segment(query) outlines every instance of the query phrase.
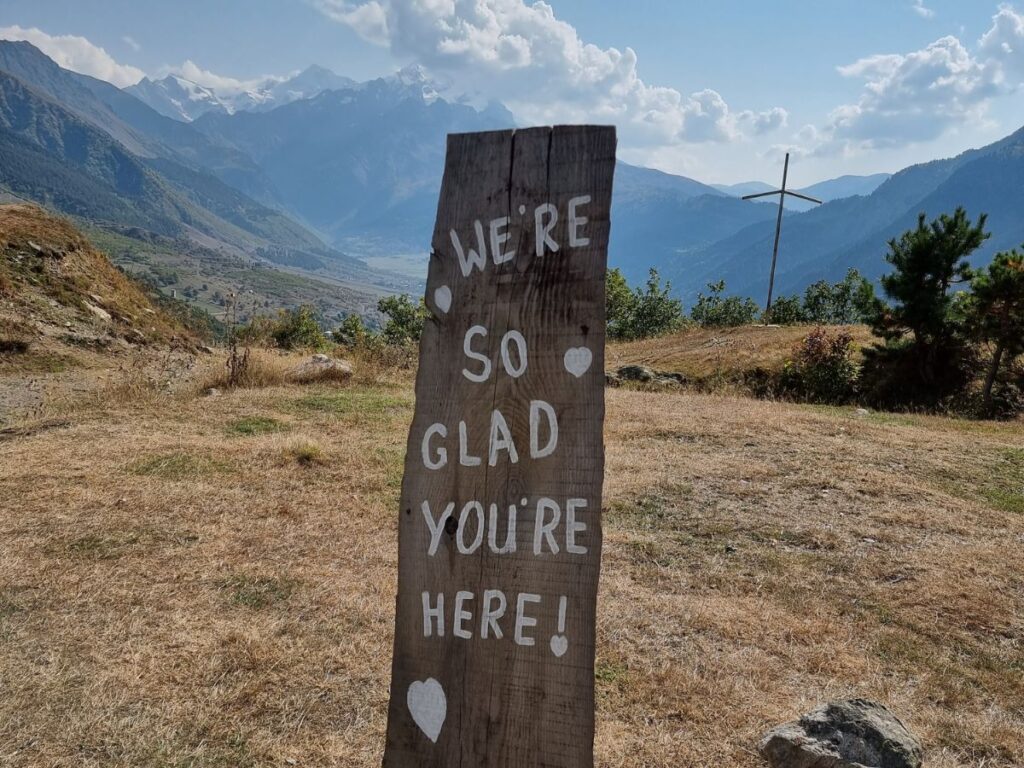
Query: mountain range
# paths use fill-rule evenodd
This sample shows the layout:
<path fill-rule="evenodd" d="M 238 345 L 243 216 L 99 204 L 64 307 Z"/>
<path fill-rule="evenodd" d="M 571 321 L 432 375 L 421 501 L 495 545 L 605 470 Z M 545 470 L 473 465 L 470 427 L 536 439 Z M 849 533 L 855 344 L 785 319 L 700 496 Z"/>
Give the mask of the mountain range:
<path fill-rule="evenodd" d="M 869 195 L 892 175 L 887 173 L 879 173 L 865 176 L 846 175 L 816 183 L 807 187 L 793 189 L 792 191 L 827 202 L 848 197 Z M 758 181 L 749 181 L 729 185 L 719 184 L 712 185 L 716 190 L 732 196 L 739 197 L 776 190 L 779 187 Z M 787 197 L 785 203 L 787 209 L 798 211 L 810 210 L 815 204 L 798 198 Z"/>
<path fill-rule="evenodd" d="M 312 290 L 326 314 L 368 310 L 382 291 L 420 291 L 433 224 L 447 133 L 515 127 L 514 117 L 502 104 L 476 105 L 449 98 L 417 67 L 361 84 L 316 66 L 283 80 L 268 80 L 247 90 L 224 94 L 172 75 L 123 89 L 61 68 L 28 43 L 0 42 L 0 183 L 18 195 L 45 203 L 115 236 L 121 263 L 135 269 L 140 249 L 151 264 L 183 250 L 191 255 L 176 259 L 177 282 L 166 282 L 166 290 L 184 290 L 219 276 L 225 289 L 243 262 L 260 275 L 237 287 L 255 291 L 269 307 Z M 852 266 L 874 278 L 884 272 L 885 241 L 913 225 L 920 210 L 934 216 L 963 203 L 973 215 L 987 210 L 993 237 L 977 257 L 1024 242 L 1024 131 L 991 146 L 887 174 L 833 179 L 799 190 L 826 202 L 807 211 L 787 206 L 777 280 L 781 291 L 795 291 L 818 279 L 837 280 Z M 742 202 L 739 196 L 772 188 L 760 181 L 721 187 L 620 162 L 616 168 L 609 261 L 635 283 L 644 280 L 649 268 L 656 267 L 688 302 L 708 282 L 725 279 L 729 292 L 762 297 L 778 208 L 774 200 Z M 334 288 L 347 295 L 344 302 L 325 299 Z M 274 280 L 295 290 L 270 292 Z M 404 274 L 384 270 L 399 263 Z M 235 259 L 229 269 L 216 259 Z"/>
<path fill-rule="evenodd" d="M 173 73 L 156 80 L 146 78 L 124 89 L 147 104 L 160 114 L 183 121 L 191 121 L 207 113 L 232 114 L 238 111 L 266 111 L 290 102 L 314 97 L 323 91 L 356 87 L 356 81 L 336 74 L 325 68 L 314 65 L 286 79 L 268 78 L 253 86 L 233 93 L 224 94 Z"/>

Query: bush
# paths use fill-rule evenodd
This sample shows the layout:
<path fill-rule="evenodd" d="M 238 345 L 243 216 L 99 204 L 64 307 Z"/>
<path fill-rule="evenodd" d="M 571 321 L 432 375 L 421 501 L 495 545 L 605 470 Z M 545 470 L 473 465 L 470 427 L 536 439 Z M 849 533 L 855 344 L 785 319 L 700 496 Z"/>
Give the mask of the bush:
<path fill-rule="evenodd" d="M 780 325 L 794 325 L 806 322 L 806 315 L 799 296 L 795 295 L 790 297 L 783 296 L 775 299 L 771 306 L 770 313 L 770 322 Z"/>
<path fill-rule="evenodd" d="M 725 289 L 724 279 L 714 283 L 708 283 L 709 294 L 700 293 L 696 304 L 691 313 L 692 320 L 703 327 L 732 327 L 751 324 L 758 318 L 759 312 L 758 306 L 752 299 L 733 296 L 723 296 Z"/>
<path fill-rule="evenodd" d="M 255 317 L 248 325 L 238 328 L 234 333 L 239 343 L 246 344 L 271 344 L 282 349 L 305 349 L 324 350 L 328 345 L 328 341 L 318 321 L 314 308 L 306 305 L 290 310 L 280 310 L 275 317 Z"/>
<path fill-rule="evenodd" d="M 606 330 L 608 338 L 618 340 L 627 340 L 632 338 L 635 298 L 633 293 L 620 269 L 612 268 L 606 274 Z"/>
<path fill-rule="evenodd" d="M 847 402 L 855 395 L 858 376 L 858 367 L 854 359 L 855 349 L 852 335 L 844 330 L 831 334 L 823 328 L 817 328 L 801 340 L 794 350 L 794 358 L 786 363 L 782 377 L 783 391 L 802 400 L 819 403 L 836 404 Z"/>
<path fill-rule="evenodd" d="M 328 345 L 326 337 L 317 319 L 315 311 L 312 307 L 305 305 L 292 310 L 282 310 L 279 314 L 278 319 L 271 333 L 273 339 L 277 346 L 283 349 L 324 349 Z"/>
<path fill-rule="evenodd" d="M 976 376 L 980 363 L 976 350 L 966 344 L 949 344 L 930 349 L 919 346 L 912 339 L 906 338 L 866 347 L 863 351 L 860 382 L 860 390 L 866 403 L 879 408 L 894 410 L 913 408 L 936 410 L 947 410 L 958 397 L 962 398 Z M 927 369 L 934 370 L 934 374 L 926 379 L 921 373 Z"/>
<path fill-rule="evenodd" d="M 352 349 L 364 346 L 373 334 L 366 326 L 360 316 L 355 314 L 347 315 L 332 335 L 336 342 Z"/>
<path fill-rule="evenodd" d="M 851 268 L 842 281 L 832 284 L 824 280 L 818 281 L 807 287 L 803 299 L 803 312 L 806 322 L 821 324 L 844 325 L 869 322 L 876 304 L 874 286 L 856 270 Z"/>
<path fill-rule="evenodd" d="M 667 280 L 663 287 L 657 270 L 652 268 L 645 286 L 631 290 L 626 280 L 619 269 L 608 270 L 606 281 L 606 313 L 607 333 L 610 339 L 631 340 L 655 337 L 678 330 L 686 322 L 681 301 L 671 296 L 671 285 Z"/>
<path fill-rule="evenodd" d="M 388 318 L 381 333 L 383 340 L 390 345 L 406 345 L 419 343 L 425 321 L 429 314 L 424 302 L 421 298 L 417 304 L 407 295 L 386 296 L 378 301 L 378 310 Z"/>

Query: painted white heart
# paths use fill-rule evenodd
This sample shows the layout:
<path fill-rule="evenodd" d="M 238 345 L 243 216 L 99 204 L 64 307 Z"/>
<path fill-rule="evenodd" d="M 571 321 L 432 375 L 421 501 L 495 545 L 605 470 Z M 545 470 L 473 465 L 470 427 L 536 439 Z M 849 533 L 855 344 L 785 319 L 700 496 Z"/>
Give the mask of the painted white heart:
<path fill-rule="evenodd" d="M 434 293 L 434 300 L 436 305 L 442 312 L 447 313 L 451 307 L 452 297 L 451 290 L 446 284 L 437 288 Z"/>
<path fill-rule="evenodd" d="M 593 357 L 592 352 L 586 347 L 569 348 L 565 353 L 564 358 L 564 363 L 566 370 L 576 377 L 581 377 L 590 368 Z"/>
<path fill-rule="evenodd" d="M 439 682 L 432 678 L 422 681 L 414 681 L 410 686 L 407 693 L 407 705 L 415 723 L 432 742 L 436 743 L 446 717 L 447 704 L 445 694 Z"/>
<path fill-rule="evenodd" d="M 566 653 L 568 646 L 568 641 L 565 635 L 553 635 L 550 640 L 550 646 L 553 654 L 557 657 L 561 657 Z"/>

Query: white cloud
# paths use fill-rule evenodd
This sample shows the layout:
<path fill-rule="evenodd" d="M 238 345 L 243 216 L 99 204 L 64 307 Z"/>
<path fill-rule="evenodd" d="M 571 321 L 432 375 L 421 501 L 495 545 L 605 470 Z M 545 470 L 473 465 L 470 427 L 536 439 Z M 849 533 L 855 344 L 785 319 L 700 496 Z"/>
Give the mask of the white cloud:
<path fill-rule="evenodd" d="M 37 28 L 24 28 L 16 26 L 0 27 L 0 39 L 29 41 L 62 67 L 77 72 L 104 80 L 117 86 L 122 87 L 138 82 L 145 74 L 141 69 L 116 62 L 103 48 L 95 45 L 83 37 L 71 35 L 50 35 Z"/>
<path fill-rule="evenodd" d="M 1004 83 L 1011 88 L 1019 87 L 1024 77 L 1024 14 L 1019 13 L 1010 5 L 1002 5 L 994 17 L 992 26 L 981 39 L 979 45 L 981 54 L 986 58 L 989 66 L 999 69 Z"/>
<path fill-rule="evenodd" d="M 345 0 L 314 0 L 314 4 L 320 11 L 333 20 L 349 26 L 365 39 L 377 45 L 387 45 L 389 38 L 386 12 L 383 6 L 375 0 L 371 0 L 362 4 L 349 2 Z"/>
<path fill-rule="evenodd" d="M 935 11 L 932 9 L 926 6 L 924 0 L 913 0 L 912 9 L 913 11 L 923 18 L 929 19 L 935 17 Z"/>
<path fill-rule="evenodd" d="M 837 69 L 842 76 L 864 81 L 862 93 L 857 102 L 842 105 L 833 110 L 824 126 L 811 132 L 805 128 L 801 137 L 806 151 L 819 155 L 898 147 L 932 140 L 961 125 L 982 121 L 993 98 L 1018 91 L 1024 81 L 1024 17 L 1008 5 L 1002 5 L 993 17 L 991 27 L 979 41 L 974 53 L 955 36 L 942 37 L 922 49 L 903 54 L 888 54 L 869 56 Z"/>
<path fill-rule="evenodd" d="M 133 51 L 137 52 L 141 51 L 141 46 L 132 36 L 126 35 L 121 38 L 124 43 L 130 47 Z"/>
<path fill-rule="evenodd" d="M 592 121 L 618 124 L 625 140 L 634 145 L 661 146 L 685 142 L 724 142 L 778 128 L 785 123 L 786 112 L 778 108 L 761 113 L 749 111 L 732 112 L 719 93 L 707 89 L 685 97 L 676 89 L 647 84 L 638 75 L 636 53 L 631 49 L 602 48 L 582 41 L 574 27 L 557 17 L 548 3 L 516 0 L 311 0 L 327 17 L 351 27 L 369 41 L 388 46 L 397 59 L 414 59 L 433 73 L 445 76 L 455 89 L 503 102 L 525 123 Z"/>

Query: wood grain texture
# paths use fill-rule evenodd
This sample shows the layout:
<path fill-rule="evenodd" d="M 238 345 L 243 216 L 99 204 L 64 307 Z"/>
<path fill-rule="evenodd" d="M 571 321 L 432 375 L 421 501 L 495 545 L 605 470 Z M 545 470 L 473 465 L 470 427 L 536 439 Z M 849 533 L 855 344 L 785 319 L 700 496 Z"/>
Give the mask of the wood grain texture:
<path fill-rule="evenodd" d="M 449 136 L 425 298 L 431 313 L 421 340 L 415 414 L 409 437 L 399 515 L 399 580 L 385 767 L 593 766 L 595 610 L 601 546 L 601 496 L 603 473 L 605 278 L 615 143 L 614 127 L 558 126 Z M 502 248 L 515 251 L 515 258 L 495 266 L 489 241 L 487 266 L 464 277 L 450 234 L 454 228 L 465 248 L 477 248 L 474 222 L 480 221 L 486 237 L 491 220 L 507 216 L 509 238 Z M 548 402 L 558 416 L 559 440 L 553 455 L 531 459 L 529 412 L 532 400 Z M 536 501 L 546 496 L 559 505 L 561 522 L 552 533 L 561 551 L 535 553 Z M 507 331 L 519 331 L 527 342 L 527 370 L 518 379 L 506 374 L 498 347 Z M 519 456 L 514 464 L 503 450 L 492 467 L 488 461 L 488 434 L 495 409 L 505 418 Z M 504 637 L 480 637 L 484 590 L 500 590 L 508 601 L 505 615 L 497 621 Z M 537 256 L 534 210 L 550 202 L 560 216 L 550 234 L 560 250 Z M 494 370 L 485 382 L 471 382 L 461 371 L 482 368 L 462 351 L 467 329 L 479 325 L 488 330 L 471 345 L 490 359 Z M 426 700 L 422 683 L 433 679 L 443 688 L 446 704 L 440 731 L 431 735 L 435 709 L 415 720 L 412 711 Z M 424 636 L 423 593 L 444 595 L 444 636 Z M 426 469 L 422 453 L 424 433 L 436 423 L 445 425 L 448 437 L 432 439 L 431 447 L 445 446 L 449 461 L 442 469 Z M 497 545 L 505 544 L 510 504 L 517 506 L 514 552 L 499 554 L 490 546 L 490 504 L 497 504 Z M 585 554 L 566 551 L 567 500 L 585 499 L 576 516 L 587 527 L 575 537 Z M 430 557 L 431 531 L 421 508 L 425 500 L 436 519 L 452 501 L 455 514 Z M 482 503 L 486 524 L 482 544 L 468 555 L 458 550 L 477 539 L 476 515 L 470 514 L 459 531 L 459 512 L 472 499 Z M 540 596 L 523 611 L 537 622 L 522 632 L 534 645 L 515 642 L 516 598 L 522 593 Z M 570 247 L 569 200 L 586 195 L 592 199 L 577 210 L 589 220 L 577 229 L 590 243 Z M 473 593 L 463 606 L 473 617 L 463 623 L 472 638 L 455 637 L 453 622 L 457 592 Z M 588 348 L 593 360 L 581 377 L 567 371 L 565 353 L 571 348 Z M 459 422 L 465 422 L 469 455 L 483 457 L 480 466 L 460 465 Z M 564 633 L 559 633 L 559 599 L 566 596 Z M 550 638 L 563 634 L 567 641 L 560 657 Z M 539 429 L 540 445 L 548 434 Z"/>

